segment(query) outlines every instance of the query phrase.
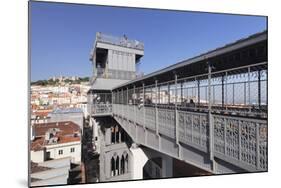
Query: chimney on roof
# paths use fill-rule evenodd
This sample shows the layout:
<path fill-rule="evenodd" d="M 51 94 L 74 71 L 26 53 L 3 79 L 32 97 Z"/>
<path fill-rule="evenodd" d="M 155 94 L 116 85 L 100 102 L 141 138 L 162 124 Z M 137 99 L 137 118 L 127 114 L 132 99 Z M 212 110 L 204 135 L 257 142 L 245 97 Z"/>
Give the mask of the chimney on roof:
<path fill-rule="evenodd" d="M 48 130 L 45 134 L 45 140 L 48 141 L 49 141 L 50 137 L 51 136 L 49 131 Z"/>
<path fill-rule="evenodd" d="M 57 143 L 58 139 L 58 136 L 57 138 L 56 133 L 60 130 L 57 128 L 50 128 L 45 134 L 45 141 L 49 144 L 53 144 Z"/>
<path fill-rule="evenodd" d="M 34 125 L 31 125 L 31 137 L 30 138 L 32 142 L 35 138 L 35 130 Z"/>

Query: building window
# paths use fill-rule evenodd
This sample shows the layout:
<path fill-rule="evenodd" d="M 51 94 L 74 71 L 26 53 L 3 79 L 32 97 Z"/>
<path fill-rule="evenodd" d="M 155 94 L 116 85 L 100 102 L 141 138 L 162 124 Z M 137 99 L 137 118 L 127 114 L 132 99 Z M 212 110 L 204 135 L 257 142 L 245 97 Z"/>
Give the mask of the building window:
<path fill-rule="evenodd" d="M 125 159 L 123 155 L 122 154 L 121 161 L 121 174 L 124 174 L 125 172 Z"/>
<path fill-rule="evenodd" d="M 73 152 L 75 152 L 75 148 L 71 148 L 70 150 L 71 154 Z"/>
<path fill-rule="evenodd" d="M 128 154 L 126 154 L 125 161 L 125 173 L 128 173 L 129 169 L 128 165 L 129 161 Z"/>
<path fill-rule="evenodd" d="M 63 150 L 59 150 L 58 154 L 61 155 L 63 154 Z"/>
<path fill-rule="evenodd" d="M 115 170 L 116 170 L 115 174 L 118 175 L 120 174 L 119 167 L 119 156 L 117 156 L 115 163 Z"/>
<path fill-rule="evenodd" d="M 120 174 L 123 174 L 128 173 L 128 154 L 125 152 L 124 152 L 121 158 L 120 163 L 121 163 L 120 166 Z"/>
<path fill-rule="evenodd" d="M 111 127 L 111 143 L 114 144 L 115 142 L 115 127 Z"/>
<path fill-rule="evenodd" d="M 119 127 L 117 125 L 115 128 L 115 133 L 116 137 L 115 135 L 116 139 L 116 141 L 118 144 L 120 140 L 119 139 Z"/>
<path fill-rule="evenodd" d="M 111 176 L 115 176 L 115 161 L 113 157 L 111 159 Z"/>

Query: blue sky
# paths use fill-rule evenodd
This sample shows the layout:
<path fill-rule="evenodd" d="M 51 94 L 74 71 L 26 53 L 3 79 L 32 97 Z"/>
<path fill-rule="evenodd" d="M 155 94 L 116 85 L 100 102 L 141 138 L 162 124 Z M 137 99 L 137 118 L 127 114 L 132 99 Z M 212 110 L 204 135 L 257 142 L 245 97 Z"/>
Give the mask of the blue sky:
<path fill-rule="evenodd" d="M 97 6 L 54 3 L 30 2 L 31 44 L 31 80 L 47 79 L 53 76 L 91 76 L 92 72 L 92 67 L 89 60 L 89 56 L 95 37 L 97 31 L 118 36 L 125 34 L 130 38 L 138 40 L 143 42 L 145 46 L 144 53 L 139 69 L 146 74 L 160 69 L 180 61 L 197 55 L 258 32 L 262 31 L 266 29 L 266 18 L 257 16 L 248 16 L 204 13 L 195 12 L 124 8 Z"/>

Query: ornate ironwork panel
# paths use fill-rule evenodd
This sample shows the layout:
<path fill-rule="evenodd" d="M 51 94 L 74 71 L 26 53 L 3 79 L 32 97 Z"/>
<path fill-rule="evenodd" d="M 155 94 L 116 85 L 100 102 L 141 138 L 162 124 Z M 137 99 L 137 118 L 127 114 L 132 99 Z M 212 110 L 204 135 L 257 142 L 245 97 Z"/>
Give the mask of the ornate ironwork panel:
<path fill-rule="evenodd" d="M 178 124 L 179 130 L 179 140 L 182 142 L 184 142 L 185 136 L 185 123 L 184 125 L 185 119 L 185 113 L 180 111 L 178 111 L 178 122 L 179 126 Z"/>
<path fill-rule="evenodd" d="M 157 129 L 156 128 L 156 111 L 154 107 L 145 107 L 145 127 L 147 127 L 153 130 Z"/>
<path fill-rule="evenodd" d="M 268 144 L 267 140 L 268 140 L 267 136 L 268 131 L 267 124 L 265 123 L 260 123 L 259 126 L 259 167 L 257 167 L 261 169 L 262 170 L 267 170 L 268 166 L 268 150 L 267 146 Z"/>
<path fill-rule="evenodd" d="M 93 104 L 93 106 L 92 110 L 93 114 L 104 114 L 111 113 L 112 111 L 112 104 Z"/>
<path fill-rule="evenodd" d="M 241 121 L 241 160 L 246 163 L 256 166 L 256 162 L 257 162 L 256 158 L 257 150 L 256 145 L 257 147 L 256 129 L 257 123 L 250 121 L 245 120 Z"/>
<path fill-rule="evenodd" d="M 203 115 L 203 114 L 199 117 L 201 117 L 201 146 L 206 147 L 209 145 L 209 126 L 208 119 L 207 115 Z"/>
<path fill-rule="evenodd" d="M 160 133 L 161 133 L 172 138 L 175 138 L 175 112 L 174 110 L 162 109 L 158 109 L 158 115 L 159 125 L 159 129 Z"/>
<path fill-rule="evenodd" d="M 214 129 L 215 151 L 233 159 L 239 160 L 240 161 L 259 170 L 267 170 L 267 124 L 265 120 L 260 120 L 236 117 L 230 116 L 226 116 L 214 115 Z"/>
<path fill-rule="evenodd" d="M 192 134 L 193 138 L 193 143 L 199 145 L 200 145 L 201 137 L 200 133 L 201 131 L 201 122 L 200 115 L 194 114 L 193 116 L 192 114 L 193 122 L 193 136 Z"/>
<path fill-rule="evenodd" d="M 137 111 L 136 115 L 137 115 L 136 119 L 138 124 L 140 125 L 144 125 L 144 108 L 142 107 L 137 107 L 136 110 Z"/>
<path fill-rule="evenodd" d="M 220 153 L 225 154 L 225 122 L 223 117 L 214 117 L 214 147 L 215 151 Z"/>
<path fill-rule="evenodd" d="M 205 147 L 207 146 L 208 138 L 208 128 L 207 115 L 202 113 L 195 113 L 182 111 L 178 111 L 179 116 L 179 126 L 180 130 L 179 135 L 179 140 L 185 144 L 192 143 L 196 145 Z"/>
<path fill-rule="evenodd" d="M 239 119 L 232 119 L 225 118 L 225 128 L 226 134 L 225 132 L 226 148 L 226 155 L 236 159 L 239 159 Z"/>
<path fill-rule="evenodd" d="M 132 105 L 128 105 L 127 111 L 128 109 L 127 115 L 129 116 L 126 117 L 128 120 L 135 121 L 135 115 L 134 106 Z"/>

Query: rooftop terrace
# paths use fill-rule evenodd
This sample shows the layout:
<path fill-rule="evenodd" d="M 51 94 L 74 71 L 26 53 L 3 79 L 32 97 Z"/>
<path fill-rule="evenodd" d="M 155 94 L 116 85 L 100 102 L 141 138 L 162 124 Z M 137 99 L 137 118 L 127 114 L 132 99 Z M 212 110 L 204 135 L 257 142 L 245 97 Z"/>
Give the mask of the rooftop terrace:
<path fill-rule="evenodd" d="M 126 35 L 124 35 L 121 37 L 119 37 L 113 36 L 98 32 L 96 35 L 96 42 L 100 42 L 105 43 L 116 45 L 124 47 L 132 48 L 140 50 L 144 50 L 144 45 L 143 43 L 136 40 L 134 40 L 128 39 Z"/>

